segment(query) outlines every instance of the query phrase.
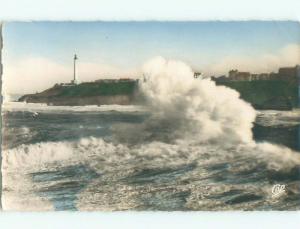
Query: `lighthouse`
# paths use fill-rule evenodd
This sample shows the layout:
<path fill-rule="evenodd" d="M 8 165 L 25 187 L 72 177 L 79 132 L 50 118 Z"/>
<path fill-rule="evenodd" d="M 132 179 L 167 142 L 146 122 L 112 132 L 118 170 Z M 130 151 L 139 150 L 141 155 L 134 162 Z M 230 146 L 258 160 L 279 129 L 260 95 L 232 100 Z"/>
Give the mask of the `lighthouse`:
<path fill-rule="evenodd" d="M 73 65 L 74 63 L 73 76 L 73 80 L 71 82 L 72 84 L 76 84 L 77 83 L 76 78 L 76 60 L 78 59 L 76 54 L 74 54 Z"/>

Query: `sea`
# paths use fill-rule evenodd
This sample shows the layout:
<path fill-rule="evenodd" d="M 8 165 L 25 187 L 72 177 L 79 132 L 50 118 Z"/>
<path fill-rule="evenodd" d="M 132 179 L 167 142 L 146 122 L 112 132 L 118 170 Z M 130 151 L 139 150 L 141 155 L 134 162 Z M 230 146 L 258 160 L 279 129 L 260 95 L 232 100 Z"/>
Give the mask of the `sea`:
<path fill-rule="evenodd" d="M 252 128 L 253 144 L 229 144 L 212 141 L 188 142 L 169 134 L 174 123 L 160 122 L 149 108 L 141 106 L 121 106 L 117 105 L 70 107 L 12 102 L 5 102 L 2 108 L 3 131 L 2 144 L 2 165 L 3 187 L 2 205 L 4 210 L 33 211 L 53 210 L 92 211 L 181 211 L 260 210 L 300 210 L 300 204 L 300 153 L 300 110 L 284 111 L 256 111 L 256 117 Z M 149 123 L 159 123 L 156 125 L 149 125 Z"/>

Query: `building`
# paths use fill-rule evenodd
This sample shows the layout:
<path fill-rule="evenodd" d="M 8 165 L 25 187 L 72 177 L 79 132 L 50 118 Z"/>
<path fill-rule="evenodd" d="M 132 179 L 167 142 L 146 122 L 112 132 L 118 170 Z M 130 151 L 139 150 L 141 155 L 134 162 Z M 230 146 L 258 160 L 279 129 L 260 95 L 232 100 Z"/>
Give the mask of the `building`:
<path fill-rule="evenodd" d="M 266 73 L 252 74 L 249 72 L 240 72 L 236 69 L 234 70 L 230 70 L 228 74 L 228 77 L 224 76 L 216 77 L 211 77 L 212 80 L 220 82 L 231 81 L 245 81 L 266 80 L 276 80 L 287 81 L 291 83 L 298 83 L 300 78 L 300 65 L 296 65 L 295 67 L 285 67 L 279 68 L 278 73 L 270 72 L 272 73 Z"/>
<path fill-rule="evenodd" d="M 120 78 L 118 79 L 101 79 L 95 80 L 95 82 L 100 83 L 111 83 L 126 82 L 131 82 L 138 81 L 138 79 L 128 78 Z"/>
<path fill-rule="evenodd" d="M 256 80 L 270 80 L 270 74 L 268 73 L 260 73 L 259 75 L 258 73 Z"/>
<path fill-rule="evenodd" d="M 234 81 L 249 81 L 251 80 L 251 76 L 250 72 L 240 72 L 237 70 L 230 70 L 229 73 L 229 77 L 228 75 L 229 80 Z"/>
<path fill-rule="evenodd" d="M 298 82 L 299 74 L 299 65 L 298 65 L 294 67 L 287 67 L 279 68 L 278 74 L 278 78 L 281 80 L 283 80 L 291 82 Z"/>

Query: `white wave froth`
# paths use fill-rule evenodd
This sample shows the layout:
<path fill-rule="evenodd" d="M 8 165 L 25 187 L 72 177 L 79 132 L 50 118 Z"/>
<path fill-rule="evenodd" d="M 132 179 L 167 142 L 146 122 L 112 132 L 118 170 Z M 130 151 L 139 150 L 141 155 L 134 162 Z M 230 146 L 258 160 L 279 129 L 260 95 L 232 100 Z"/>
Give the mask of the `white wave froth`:
<path fill-rule="evenodd" d="M 47 104 L 37 103 L 14 102 L 4 102 L 3 105 L 3 110 L 6 111 L 17 111 L 38 112 L 47 112 L 45 113 L 51 112 L 55 113 L 56 112 L 104 112 L 109 111 L 130 112 L 134 112 L 145 111 L 145 107 L 136 105 L 103 105 L 99 106 L 95 105 L 79 106 L 48 106 Z"/>
<path fill-rule="evenodd" d="M 190 67 L 182 62 L 172 60 L 168 61 L 160 57 L 158 57 L 145 64 L 144 69 L 145 80 L 141 84 L 141 88 L 148 99 L 152 109 L 161 112 L 164 119 L 173 120 L 174 123 L 184 123 L 180 127 L 189 138 L 197 139 L 197 141 L 202 141 L 215 140 L 223 142 L 252 142 L 252 137 L 251 127 L 256 115 L 255 110 L 247 103 L 239 98 L 239 92 L 223 86 L 217 86 L 214 82 L 209 79 L 195 79 L 194 74 Z"/>
<path fill-rule="evenodd" d="M 123 193 L 124 199 L 121 198 L 117 205 L 114 201 L 116 197 L 112 189 L 119 189 L 125 188 L 117 181 L 124 179 L 130 175 L 145 169 L 179 168 L 194 163 L 196 166 L 195 171 L 191 171 L 191 175 L 195 180 L 200 180 L 211 175 L 204 168 L 215 164 L 224 163 L 230 164 L 233 172 L 250 169 L 258 163 L 266 163 L 267 169 L 281 171 L 279 170 L 287 171 L 300 164 L 300 156 L 296 153 L 284 147 L 280 147 L 269 144 L 247 145 L 240 145 L 233 148 L 225 148 L 219 145 L 205 144 L 197 145 L 187 144 L 183 142 L 176 144 L 170 144 L 159 142 L 152 142 L 147 144 L 130 147 L 126 145 L 109 143 L 100 138 L 84 138 L 77 142 L 40 143 L 29 145 L 23 145 L 3 152 L 3 185 L 4 189 L 3 196 L 3 206 L 5 210 L 31 210 L 50 209 L 48 205 L 42 204 L 46 200 L 33 195 L 33 191 L 39 187 L 38 183 L 32 183 L 27 175 L 35 172 L 50 171 L 58 171 L 66 166 L 82 164 L 90 168 L 97 173 L 101 175 L 101 182 L 108 182 L 112 185 L 104 186 L 92 181 L 78 196 L 77 207 L 82 210 L 115 210 L 130 209 L 136 207 L 139 203 L 131 202 L 130 195 L 138 195 L 137 191 L 129 187 L 128 193 Z M 95 191 L 100 188 L 107 194 L 103 195 Z M 22 199 L 26 195 L 33 198 L 28 198 L 25 203 Z M 242 157 L 245 163 L 239 163 Z M 171 186 L 174 185 L 170 179 Z"/>

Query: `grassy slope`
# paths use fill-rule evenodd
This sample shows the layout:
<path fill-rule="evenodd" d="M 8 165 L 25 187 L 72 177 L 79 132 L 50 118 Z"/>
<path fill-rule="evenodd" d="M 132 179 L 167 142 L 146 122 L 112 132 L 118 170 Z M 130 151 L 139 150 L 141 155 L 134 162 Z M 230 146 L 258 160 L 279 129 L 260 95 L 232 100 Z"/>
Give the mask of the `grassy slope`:
<path fill-rule="evenodd" d="M 224 85 L 234 89 L 240 92 L 241 98 L 253 104 L 260 105 L 272 99 L 287 98 L 292 105 L 296 107 L 298 103 L 298 85 L 289 83 L 285 81 L 265 81 L 261 80 L 259 81 L 236 81 L 217 83 L 220 85 Z"/>
<path fill-rule="evenodd" d="M 77 85 L 69 87 L 63 87 L 61 88 L 56 96 L 59 97 L 82 97 L 89 96 L 108 95 L 128 95 L 133 94 L 135 89 L 136 89 L 137 83 L 135 82 L 120 82 L 114 83 L 108 82 L 104 82 L 98 83 L 95 82 L 91 83 L 84 83 Z"/>

